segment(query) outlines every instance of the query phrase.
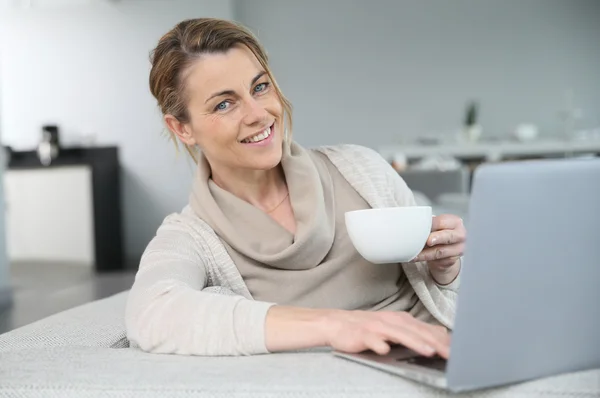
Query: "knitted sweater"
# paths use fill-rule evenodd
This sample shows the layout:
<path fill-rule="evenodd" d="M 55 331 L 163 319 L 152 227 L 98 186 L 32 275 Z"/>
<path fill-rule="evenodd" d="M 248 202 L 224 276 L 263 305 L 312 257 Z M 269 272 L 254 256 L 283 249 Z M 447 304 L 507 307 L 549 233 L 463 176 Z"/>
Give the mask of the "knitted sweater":
<path fill-rule="evenodd" d="M 253 299 L 237 268 L 217 235 L 188 205 L 181 212 L 167 216 L 144 252 L 136 278 L 128 298 L 126 313 L 127 336 L 133 346 L 149 352 L 188 355 L 248 355 L 268 353 L 265 343 L 265 320 L 268 309 L 274 304 Z M 344 177 L 372 208 L 415 205 L 411 191 L 393 168 L 376 152 L 365 147 L 353 145 L 338 145 L 314 149 L 326 155 Z M 459 279 L 446 286 L 436 284 L 424 263 L 402 264 L 403 270 L 419 299 L 419 305 L 438 323 L 451 329 L 453 324 Z"/>

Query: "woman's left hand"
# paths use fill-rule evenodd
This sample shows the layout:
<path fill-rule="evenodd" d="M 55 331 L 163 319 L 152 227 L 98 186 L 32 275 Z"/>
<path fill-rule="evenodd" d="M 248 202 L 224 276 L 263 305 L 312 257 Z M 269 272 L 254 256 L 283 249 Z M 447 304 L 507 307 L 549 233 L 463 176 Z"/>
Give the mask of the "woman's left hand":
<path fill-rule="evenodd" d="M 412 262 L 422 261 L 426 262 L 435 279 L 442 283 L 450 283 L 447 279 L 454 279 L 458 273 L 460 265 L 459 259 L 463 254 L 466 238 L 466 230 L 460 217 L 450 214 L 445 214 L 433 217 L 431 233 L 428 238 L 425 247 Z"/>

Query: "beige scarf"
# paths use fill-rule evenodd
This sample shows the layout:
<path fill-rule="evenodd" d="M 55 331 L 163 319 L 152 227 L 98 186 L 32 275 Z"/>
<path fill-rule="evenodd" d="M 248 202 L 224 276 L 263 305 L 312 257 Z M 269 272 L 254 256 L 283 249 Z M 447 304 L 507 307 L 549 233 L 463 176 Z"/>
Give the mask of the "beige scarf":
<path fill-rule="evenodd" d="M 221 238 L 225 240 L 237 252 L 268 266 L 281 269 L 306 269 L 318 266 L 330 250 L 334 240 L 335 229 L 334 204 L 331 178 L 325 170 L 317 170 L 324 165 L 314 161 L 311 154 L 299 145 L 293 143 L 289 146 L 284 145 L 282 164 L 296 221 L 296 232 L 294 236 L 261 210 L 217 186 L 210 178 L 210 167 L 205 157 L 200 155 L 198 172 L 194 182 L 190 203 L 196 214 L 210 225 Z M 264 239 L 280 235 L 281 239 Z"/>

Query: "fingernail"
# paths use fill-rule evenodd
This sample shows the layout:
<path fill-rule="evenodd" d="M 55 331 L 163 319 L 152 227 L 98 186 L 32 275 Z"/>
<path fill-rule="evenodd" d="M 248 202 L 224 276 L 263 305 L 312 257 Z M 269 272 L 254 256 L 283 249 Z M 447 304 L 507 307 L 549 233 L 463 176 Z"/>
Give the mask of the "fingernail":
<path fill-rule="evenodd" d="M 435 349 L 432 347 L 428 345 L 426 345 L 423 347 L 426 352 L 426 353 L 430 354 L 434 354 L 435 353 Z"/>
<path fill-rule="evenodd" d="M 430 246 L 432 246 L 436 244 L 437 240 L 437 238 L 432 238 L 430 242 Z"/>

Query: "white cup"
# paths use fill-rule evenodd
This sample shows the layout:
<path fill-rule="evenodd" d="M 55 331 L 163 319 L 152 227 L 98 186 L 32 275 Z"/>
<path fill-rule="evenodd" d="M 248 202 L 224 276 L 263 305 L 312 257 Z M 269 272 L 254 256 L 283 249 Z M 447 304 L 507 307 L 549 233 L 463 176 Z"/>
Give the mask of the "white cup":
<path fill-rule="evenodd" d="M 361 256 L 373 264 L 384 264 L 410 262 L 423 250 L 431 231 L 432 223 L 432 208 L 428 206 L 407 206 L 405 207 L 397 207 L 370 209 L 345 212 L 345 219 L 347 231 L 354 246 Z"/>

